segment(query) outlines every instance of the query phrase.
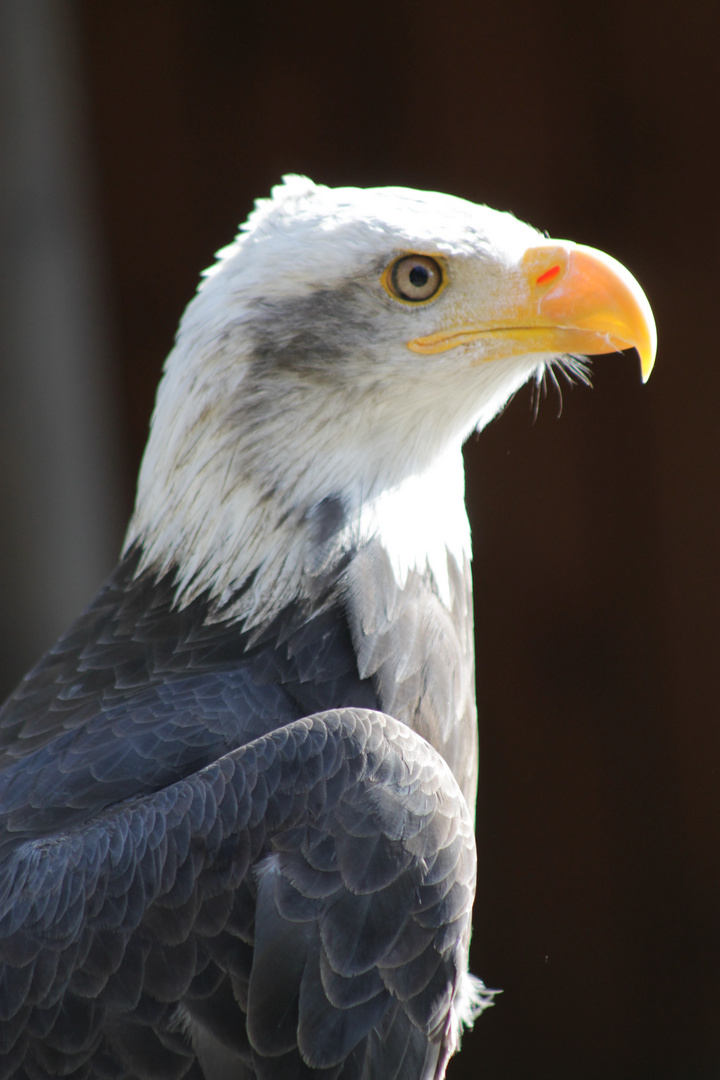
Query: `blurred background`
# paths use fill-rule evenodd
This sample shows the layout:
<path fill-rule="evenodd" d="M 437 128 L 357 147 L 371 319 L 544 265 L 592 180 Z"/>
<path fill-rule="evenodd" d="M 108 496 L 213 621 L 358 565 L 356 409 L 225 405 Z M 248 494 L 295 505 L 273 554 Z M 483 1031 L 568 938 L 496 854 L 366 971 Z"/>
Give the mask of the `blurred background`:
<path fill-rule="evenodd" d="M 626 264 L 642 283 L 655 310 L 659 334 L 658 367 L 644 388 L 635 355 L 596 358 L 592 390 L 576 386 L 542 400 L 535 419 L 528 388 L 467 450 L 468 498 L 474 531 L 481 769 L 478 835 L 481 859 L 472 968 L 502 994 L 450 1066 L 451 1080 L 693 1080 L 720 1076 L 720 709 L 718 703 L 718 465 L 720 378 L 715 320 L 720 304 L 718 6 L 708 2 L 457 0 L 354 4 L 276 0 L 0 0 L 0 684 L 5 693 L 91 597 L 118 555 L 161 366 L 200 271 L 282 173 L 296 170 L 327 184 L 402 184 L 450 192 L 512 212 L 551 234 L 603 248 Z"/>

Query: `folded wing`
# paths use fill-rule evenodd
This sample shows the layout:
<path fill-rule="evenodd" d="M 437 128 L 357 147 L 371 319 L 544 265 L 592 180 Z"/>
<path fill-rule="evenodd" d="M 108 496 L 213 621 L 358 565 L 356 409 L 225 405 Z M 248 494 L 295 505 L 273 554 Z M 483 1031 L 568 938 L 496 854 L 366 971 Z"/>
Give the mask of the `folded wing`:
<path fill-rule="evenodd" d="M 229 753 L 203 769 L 156 792 L 125 801 L 90 821 L 42 839 L 21 842 L 3 865 L 0 896 L 0 1078 L 68 1074 L 103 1076 L 113 1056 L 125 1064 L 127 1076 L 168 1079 L 197 1075 L 196 1054 L 206 1076 L 323 1077 L 399 1076 L 413 1062 L 413 1075 L 432 1076 L 458 1036 L 453 999 L 464 981 L 475 875 L 473 821 L 446 762 L 420 736 L 386 714 L 346 708 L 298 720 Z"/>

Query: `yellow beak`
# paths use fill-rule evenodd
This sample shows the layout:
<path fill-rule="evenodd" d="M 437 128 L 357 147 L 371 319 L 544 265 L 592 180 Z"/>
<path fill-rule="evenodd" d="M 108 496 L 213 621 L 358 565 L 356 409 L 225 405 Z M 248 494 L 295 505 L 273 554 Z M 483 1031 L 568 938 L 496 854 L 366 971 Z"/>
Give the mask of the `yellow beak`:
<path fill-rule="evenodd" d="M 462 344 L 483 339 L 493 344 L 491 351 L 481 357 L 482 361 L 535 353 L 576 354 L 592 355 L 635 348 L 639 354 L 643 383 L 648 380 L 654 364 L 657 341 L 655 323 L 648 300 L 634 277 L 615 259 L 594 249 L 564 241 L 547 241 L 527 250 L 517 270 L 508 274 L 507 287 L 496 291 L 490 310 L 477 321 L 471 316 L 453 328 L 409 341 L 407 346 L 414 351 L 423 354 L 445 351 Z"/>

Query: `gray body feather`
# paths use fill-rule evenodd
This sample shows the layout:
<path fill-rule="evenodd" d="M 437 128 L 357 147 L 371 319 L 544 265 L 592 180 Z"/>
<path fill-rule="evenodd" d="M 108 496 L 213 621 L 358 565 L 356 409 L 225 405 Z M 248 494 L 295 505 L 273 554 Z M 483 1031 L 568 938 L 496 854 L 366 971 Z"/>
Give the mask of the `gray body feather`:
<path fill-rule="evenodd" d="M 466 797 L 474 791 L 474 762 L 466 769 L 461 732 L 446 720 L 459 692 L 452 671 L 466 663 L 471 631 L 464 578 L 456 568 L 457 607 L 465 617 L 452 623 L 432 590 L 414 577 L 401 593 L 382 577 L 383 553 L 367 550 L 354 573 L 372 573 L 378 604 L 361 619 L 344 608 L 342 580 L 356 562 L 317 588 L 324 612 L 297 605 L 250 635 L 231 622 L 209 621 L 203 599 L 180 611 L 173 606 L 174 582 L 135 574 L 139 554 L 130 555 L 85 614 L 21 685 L 0 713 L 0 853 L 0 1077 L 21 1080 L 45 1076 L 173 1078 L 433 1076 L 447 1049 L 451 1005 L 465 972 L 475 871 L 473 824 Z M 431 732 L 470 790 L 463 795 L 441 755 L 407 725 Z M 472 758 L 474 718 L 470 707 L 464 736 Z M 432 631 L 425 640 L 412 629 L 418 622 Z"/>

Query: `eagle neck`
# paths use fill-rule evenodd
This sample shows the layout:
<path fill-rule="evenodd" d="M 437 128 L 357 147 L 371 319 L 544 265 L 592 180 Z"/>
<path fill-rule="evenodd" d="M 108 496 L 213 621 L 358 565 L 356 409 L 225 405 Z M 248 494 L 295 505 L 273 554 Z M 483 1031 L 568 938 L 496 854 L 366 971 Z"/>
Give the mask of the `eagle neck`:
<path fill-rule="evenodd" d="M 172 569 L 177 577 L 177 604 L 183 607 L 201 595 L 209 596 L 208 618 L 239 619 L 248 629 L 268 622 L 287 604 L 327 594 L 326 581 L 336 577 L 341 592 L 344 568 L 369 542 L 377 542 L 386 554 L 398 588 L 403 588 L 411 571 L 429 575 L 440 598 L 450 606 L 449 554 L 460 567 L 470 556 L 470 532 L 464 505 L 464 475 L 460 445 L 445 450 L 425 466 L 366 485 L 360 480 L 342 485 L 341 474 L 330 475 L 323 487 L 305 491 L 295 502 L 282 501 L 249 476 L 221 499 L 212 498 L 212 486 L 190 488 L 186 499 L 175 487 L 164 514 L 155 516 L 136 512 L 126 542 L 143 550 L 137 573 L 151 570 L 160 575 Z"/>

